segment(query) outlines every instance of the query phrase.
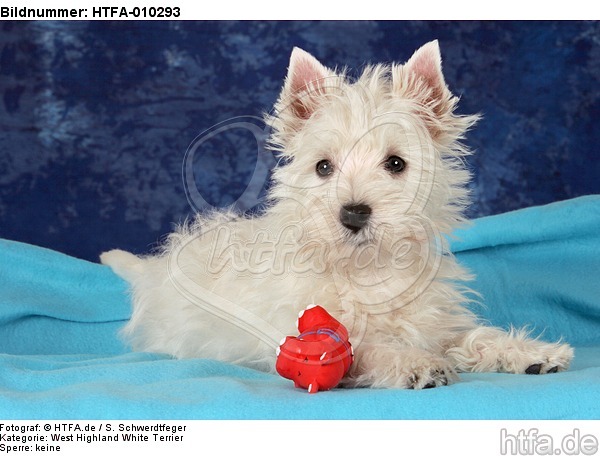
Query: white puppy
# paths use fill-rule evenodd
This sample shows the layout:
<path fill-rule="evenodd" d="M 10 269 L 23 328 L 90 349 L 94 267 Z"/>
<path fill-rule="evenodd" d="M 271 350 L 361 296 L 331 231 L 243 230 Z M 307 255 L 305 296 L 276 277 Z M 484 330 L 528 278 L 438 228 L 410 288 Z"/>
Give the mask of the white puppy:
<path fill-rule="evenodd" d="M 348 328 L 356 359 L 343 382 L 345 386 L 424 388 L 445 385 L 456 378 L 456 372 L 487 371 L 540 374 L 566 370 L 574 352 L 568 345 L 531 339 L 523 332 L 482 326 L 466 307 L 469 291 L 463 284 L 470 276 L 449 253 L 446 236 L 463 221 L 462 212 L 469 201 L 466 185 L 470 177 L 462 161 L 469 151 L 459 142 L 478 117 L 455 115 L 456 98 L 450 93 L 443 78 L 438 43 L 432 41 L 418 50 L 406 64 L 368 66 L 356 82 L 323 66 L 311 55 L 297 48 L 292 52 L 288 75 L 273 115 L 266 118 L 273 130 L 269 146 L 283 158 L 274 172 L 268 208 L 258 217 L 245 217 L 226 211 L 200 215 L 171 234 L 159 254 L 142 258 L 117 249 L 103 254 L 100 260 L 132 284 L 133 315 L 125 330 L 135 350 L 162 352 L 178 357 L 208 357 L 273 371 L 279 338 L 295 334 L 296 314 L 310 304 L 320 304 Z"/>

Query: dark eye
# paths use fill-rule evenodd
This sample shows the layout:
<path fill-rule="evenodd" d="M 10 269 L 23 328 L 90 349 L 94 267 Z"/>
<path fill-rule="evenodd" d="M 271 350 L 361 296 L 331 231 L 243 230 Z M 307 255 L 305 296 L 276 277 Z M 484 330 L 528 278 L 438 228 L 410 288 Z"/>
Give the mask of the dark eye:
<path fill-rule="evenodd" d="M 389 156 L 384 163 L 384 166 L 387 171 L 393 174 L 397 174 L 403 171 L 406 166 L 406 162 L 401 158 L 397 156 Z"/>
<path fill-rule="evenodd" d="M 316 166 L 316 170 L 317 174 L 321 177 L 326 177 L 330 175 L 333 171 L 333 166 L 329 160 L 324 159 L 324 160 L 319 161 Z"/>

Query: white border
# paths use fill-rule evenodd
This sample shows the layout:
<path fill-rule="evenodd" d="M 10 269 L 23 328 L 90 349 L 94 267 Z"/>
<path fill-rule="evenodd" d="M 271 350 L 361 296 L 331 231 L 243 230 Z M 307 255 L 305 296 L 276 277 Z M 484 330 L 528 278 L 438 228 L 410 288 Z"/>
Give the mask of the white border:
<path fill-rule="evenodd" d="M 366 2 L 327 2 L 320 0 L 285 1 L 279 0 L 188 1 L 178 0 L 120 0 L 107 3 L 102 0 L 83 0 L 79 1 L 49 0 L 44 1 L 34 0 L 7 0 L 2 6 L 12 7 L 45 8 L 88 8 L 109 6 L 126 8 L 160 6 L 179 7 L 181 11 L 180 20 L 373 20 L 547 20 L 551 19 L 566 20 L 600 20 L 600 2 L 585 0 L 531 2 L 512 0 L 505 0 L 501 2 L 488 2 L 479 0 L 427 1 L 370 0 Z M 136 20 L 132 16 L 126 19 L 114 17 L 110 20 Z M 81 19 L 93 20 L 90 16 Z"/>
<path fill-rule="evenodd" d="M 70 441 L 49 444 L 60 445 L 60 455 L 122 455 L 131 456 L 132 452 L 142 451 L 144 455 L 254 454 L 269 455 L 314 455 L 327 454 L 344 456 L 355 455 L 449 455 L 472 456 L 508 454 L 550 454 L 554 455 L 583 454 L 592 455 L 599 454 L 600 429 L 597 421 L 347 421 L 177 421 L 159 420 L 155 421 L 109 420 L 85 421 L 41 421 L 2 421 L 3 426 L 14 424 L 18 426 L 39 424 L 38 431 L 21 434 L 46 436 L 59 432 L 65 436 L 81 434 L 113 435 L 120 424 L 181 426 L 185 431 L 171 434 L 166 431 L 158 434 L 182 436 L 179 442 L 154 442 L 153 432 L 144 432 L 150 439 L 146 442 L 124 442 L 121 435 L 118 442 L 82 442 L 75 438 Z M 95 432 L 73 431 L 74 423 L 83 429 L 87 426 L 95 426 Z M 552 443 L 552 452 L 547 453 L 548 438 Z M 113 432 L 106 432 L 109 423 Z M 56 426 L 65 430 L 56 432 Z M 587 448 L 573 446 L 586 444 Z M 595 446 L 590 452 L 590 442 Z M 53 431 L 44 432 L 44 427 Z M 97 431 L 102 424 L 102 432 Z"/>

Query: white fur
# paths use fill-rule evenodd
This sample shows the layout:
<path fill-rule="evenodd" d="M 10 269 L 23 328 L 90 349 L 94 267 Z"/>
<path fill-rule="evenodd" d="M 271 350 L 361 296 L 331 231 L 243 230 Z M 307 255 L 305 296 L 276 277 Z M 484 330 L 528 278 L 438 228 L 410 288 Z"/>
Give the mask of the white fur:
<path fill-rule="evenodd" d="M 370 65 L 354 83 L 343 72 L 334 72 L 303 51 L 294 48 L 286 81 L 273 115 L 266 117 L 273 130 L 269 146 L 281 155 L 283 164 L 275 170 L 269 206 L 261 216 L 250 218 L 224 211 L 200 215 L 171 234 L 159 254 L 142 258 L 117 250 L 102 254 L 101 260 L 132 284 L 133 315 L 125 331 L 135 349 L 168 353 L 177 357 L 209 357 L 270 371 L 274 371 L 275 351 L 282 336 L 296 334 L 297 314 L 309 304 L 321 304 L 348 328 L 356 359 L 343 384 L 349 386 L 420 388 L 444 385 L 456 379 L 456 371 L 496 371 L 522 373 L 531 365 L 540 364 L 540 373 L 567 368 L 574 352 L 569 346 L 528 339 L 524 333 L 481 326 L 464 304 L 470 301 L 463 282 L 471 277 L 450 254 L 445 236 L 465 220 L 461 214 L 468 202 L 468 173 L 462 160 L 470 152 L 459 142 L 478 117 L 455 115 L 456 101 L 444 83 L 437 41 L 420 48 L 405 65 Z M 351 203 L 369 205 L 373 211 L 367 225 L 355 234 L 340 223 L 340 208 Z M 393 176 L 383 164 L 390 155 L 400 156 L 407 164 L 405 171 Z M 316 174 L 316 163 L 324 159 L 330 160 L 334 172 L 325 178 Z"/>

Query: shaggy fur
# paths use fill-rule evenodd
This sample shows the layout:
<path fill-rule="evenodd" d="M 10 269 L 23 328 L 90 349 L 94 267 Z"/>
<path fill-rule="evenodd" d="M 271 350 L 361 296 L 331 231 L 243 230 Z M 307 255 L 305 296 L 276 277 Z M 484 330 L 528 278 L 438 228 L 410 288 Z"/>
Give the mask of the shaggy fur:
<path fill-rule="evenodd" d="M 462 213 L 468 202 L 468 179 L 464 158 L 470 153 L 460 141 L 478 117 L 455 115 L 457 100 L 445 86 L 437 41 L 421 47 L 406 64 L 368 66 L 356 82 L 321 65 L 315 58 L 298 48 L 293 51 L 287 78 L 273 114 L 266 117 L 273 130 L 269 144 L 283 159 L 274 174 L 269 206 L 261 216 L 249 218 L 226 211 L 200 215 L 171 234 L 159 254 L 140 258 L 117 249 L 103 254 L 100 259 L 132 284 L 133 315 L 125 331 L 135 349 L 167 353 L 179 357 L 210 357 L 273 372 L 278 339 L 294 332 L 297 314 L 309 304 L 320 304 L 348 328 L 355 351 L 355 362 L 343 382 L 345 386 L 424 388 L 445 385 L 457 378 L 456 372 L 484 371 L 542 373 L 566 370 L 574 352 L 568 345 L 529 339 L 525 332 L 484 327 L 466 307 L 470 294 L 462 284 L 471 277 L 449 253 L 446 235 L 464 221 Z M 403 166 L 395 169 L 389 158 L 399 157 Z"/>

